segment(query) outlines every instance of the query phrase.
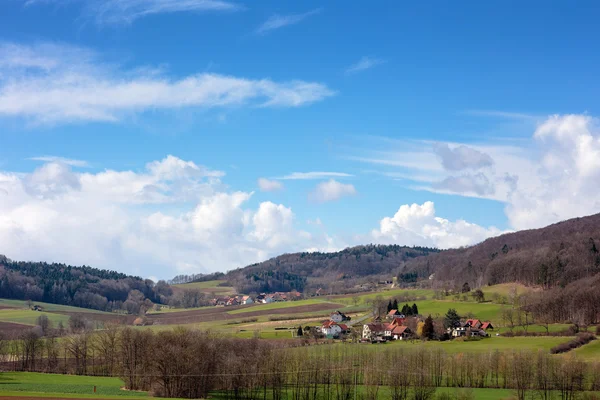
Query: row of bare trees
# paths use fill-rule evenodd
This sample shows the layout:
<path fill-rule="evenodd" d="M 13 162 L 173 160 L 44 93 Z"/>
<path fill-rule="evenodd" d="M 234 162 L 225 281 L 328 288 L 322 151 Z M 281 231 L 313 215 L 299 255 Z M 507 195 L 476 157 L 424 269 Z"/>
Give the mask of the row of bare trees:
<path fill-rule="evenodd" d="M 111 376 L 120 376 L 130 390 L 147 390 L 164 397 L 202 398 L 218 390 L 231 399 L 258 399 L 267 396 L 274 399 L 313 400 L 336 400 L 349 399 L 357 395 L 364 399 L 390 398 L 394 400 L 431 398 L 437 387 L 476 388 L 505 388 L 514 390 L 519 400 L 535 393 L 542 399 L 549 399 L 558 392 L 561 399 L 571 399 L 585 390 L 600 391 L 600 363 L 586 363 L 574 357 L 557 357 L 544 352 L 498 352 L 466 354 L 448 354 L 442 350 L 423 347 L 345 345 L 293 347 L 303 342 L 280 342 L 226 338 L 207 332 L 177 328 L 159 332 L 110 326 L 101 331 L 73 334 L 59 340 L 41 337 L 28 332 L 13 340 L 0 340 L 0 354 L 4 367 L 19 370 Z"/>

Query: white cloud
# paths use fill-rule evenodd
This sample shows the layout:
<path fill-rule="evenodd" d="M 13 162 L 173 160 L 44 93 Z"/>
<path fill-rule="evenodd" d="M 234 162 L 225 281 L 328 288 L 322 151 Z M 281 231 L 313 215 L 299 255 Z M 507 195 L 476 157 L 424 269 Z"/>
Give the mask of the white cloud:
<path fill-rule="evenodd" d="M 486 175 L 482 173 L 476 174 L 464 174 L 460 176 L 450 176 L 441 181 L 432 184 L 433 188 L 451 193 L 471 193 L 475 195 L 484 196 L 494 194 L 495 188 Z"/>
<path fill-rule="evenodd" d="M 252 207 L 248 205 L 253 192 L 229 191 L 221 182 L 224 173 L 172 156 L 167 156 L 163 160 L 151 162 L 140 172 L 109 170 L 79 173 L 63 163 L 48 163 L 30 173 L 0 172 L 0 234 L 1 252 L 14 259 L 55 261 L 120 270 L 138 275 L 167 278 L 180 272 L 201 272 L 222 271 L 247 265 L 288 251 L 303 251 L 310 248 L 324 249 L 331 244 L 320 235 L 314 236 L 296 227 L 294 213 L 289 207 L 267 201 Z"/>
<path fill-rule="evenodd" d="M 434 203 L 429 201 L 422 204 L 402 205 L 393 217 L 386 217 L 381 220 L 379 229 L 373 230 L 371 236 L 376 243 L 383 243 L 426 246 L 442 248 L 450 248 L 470 245 L 480 242 L 489 237 L 496 236 L 502 233 L 499 229 L 492 227 L 486 228 L 468 222 L 464 220 L 450 221 L 444 218 L 436 217 Z"/>
<path fill-rule="evenodd" d="M 347 68 L 345 72 L 348 75 L 350 75 L 367 70 L 384 63 L 385 61 L 381 59 L 372 57 L 364 56 L 356 63 Z"/>
<path fill-rule="evenodd" d="M 284 186 L 283 185 L 282 183 L 276 180 L 272 180 L 265 178 L 259 178 L 258 181 L 258 185 L 260 190 L 264 192 L 269 192 L 282 190 Z"/>
<path fill-rule="evenodd" d="M 319 183 L 316 187 L 313 192 L 310 193 L 309 198 L 314 201 L 319 202 L 327 202 L 339 200 L 341 198 L 347 196 L 355 195 L 356 191 L 355 187 L 351 184 L 344 184 L 332 179 L 328 180 L 329 181 Z"/>
<path fill-rule="evenodd" d="M 317 180 L 331 178 L 339 178 L 352 177 L 353 175 L 345 173 L 335 172 L 324 172 L 314 171 L 312 172 L 294 172 L 290 174 L 277 178 L 281 180 Z"/>
<path fill-rule="evenodd" d="M 542 227 L 563 220 L 600 212 L 600 191 L 597 184 L 600 179 L 600 121 L 591 115 L 552 115 L 540 122 L 529 140 L 505 140 L 501 142 L 468 144 L 446 143 L 431 149 L 431 143 L 421 141 L 421 147 L 415 147 L 413 141 L 406 144 L 398 143 L 398 150 L 389 150 L 385 152 L 372 152 L 369 156 L 352 158 L 357 161 L 397 168 L 395 174 L 414 178 L 417 183 L 412 188 L 441 193 L 484 198 L 503 202 L 510 227 L 517 230 Z M 431 166 L 432 157 L 440 157 L 445 165 L 440 169 Z M 464 172 L 457 176 L 454 171 L 474 170 L 478 172 Z M 394 174 L 384 170 L 383 174 Z"/>
<path fill-rule="evenodd" d="M 94 20 L 98 25 L 113 24 L 130 24 L 136 20 L 145 17 L 158 14 L 164 14 L 182 12 L 226 12 L 237 11 L 243 8 L 238 5 L 231 2 L 219 0 L 90 0 L 86 1 L 64 0 L 23 0 L 26 7 L 43 4 L 54 5 L 63 5 L 68 4 L 81 5 L 83 8 L 82 16 L 86 19 Z"/>
<path fill-rule="evenodd" d="M 436 143 L 433 147 L 436 154 L 440 159 L 444 168 L 451 171 L 458 171 L 468 169 L 478 169 L 492 166 L 494 162 L 492 158 L 487 154 L 468 146 L 462 145 L 451 148 L 447 143 Z"/>
<path fill-rule="evenodd" d="M 32 157 L 28 160 L 39 161 L 49 163 L 55 163 L 64 164 L 69 166 L 80 167 L 88 167 L 90 166 L 88 162 L 83 160 L 70 159 L 68 158 L 53 156 L 38 156 L 36 157 Z"/>
<path fill-rule="evenodd" d="M 169 77 L 154 69 L 140 68 L 129 70 L 102 62 L 97 55 L 87 49 L 48 43 L 28 46 L 5 43 L 0 46 L 0 116 L 22 118 L 38 123 L 65 123 L 81 121 L 93 121 L 116 122 L 130 115 L 153 110 L 169 110 L 185 108 L 205 108 L 228 107 L 248 105 L 262 107 L 296 107 L 322 100 L 334 94 L 327 86 L 319 83 L 295 80 L 280 82 L 264 79 L 257 80 L 217 74 L 201 73 L 179 78 Z"/>
<path fill-rule="evenodd" d="M 256 33 L 259 34 L 265 34 L 277 29 L 283 28 L 283 27 L 299 23 L 308 17 L 320 13 L 323 9 L 319 8 L 303 13 L 299 14 L 283 15 L 273 15 L 266 20 L 261 26 L 257 28 Z"/>

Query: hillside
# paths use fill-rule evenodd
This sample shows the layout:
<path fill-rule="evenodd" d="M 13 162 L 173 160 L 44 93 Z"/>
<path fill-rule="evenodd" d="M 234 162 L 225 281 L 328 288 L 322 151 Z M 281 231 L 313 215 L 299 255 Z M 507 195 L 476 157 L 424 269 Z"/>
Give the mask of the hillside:
<path fill-rule="evenodd" d="M 334 253 L 303 253 L 285 254 L 263 262 L 229 272 L 224 278 L 241 292 L 286 290 L 313 291 L 319 288 L 330 288 L 335 292 L 357 290 L 357 285 L 398 277 L 399 284 L 412 284 L 419 280 L 426 280 L 434 273 L 433 286 L 459 287 L 466 281 L 472 287 L 509 282 L 517 282 L 528 285 L 537 285 L 546 288 L 562 286 L 585 277 L 594 276 L 600 272 L 600 214 L 573 219 L 551 225 L 545 228 L 515 232 L 492 238 L 471 247 L 441 251 L 435 249 L 403 247 L 399 245 L 385 246 L 369 245 L 350 248 Z"/>
<path fill-rule="evenodd" d="M 337 292 L 344 291 L 358 290 L 358 285 L 370 283 L 379 280 L 390 280 L 391 276 L 397 274 L 408 260 L 440 252 L 436 249 L 421 247 L 409 247 L 397 245 L 368 245 L 349 248 L 338 252 L 330 253 L 317 252 L 285 254 L 266 261 L 228 272 L 224 278 L 241 293 L 295 290 L 309 292 L 313 292 L 320 288 L 330 288 Z"/>
<path fill-rule="evenodd" d="M 152 281 L 112 271 L 98 269 L 86 266 L 79 267 L 56 263 L 13 261 L 4 256 L 0 255 L 0 298 L 23 300 L 43 301 L 48 303 L 68 305 L 105 311 L 124 310 L 134 314 L 139 312 L 140 308 L 152 306 L 150 302 L 159 303 L 164 303 L 172 293 L 170 287 L 163 282 L 155 285 Z"/>
<path fill-rule="evenodd" d="M 564 286 L 571 282 L 598 274 L 600 270 L 600 214 L 568 220 L 542 228 L 511 233 L 488 239 L 481 243 L 467 248 L 447 250 L 439 253 L 408 261 L 403 268 L 403 273 L 416 273 L 418 277 L 424 278 L 435 272 L 435 283 L 449 283 L 458 286 L 466 282 L 476 287 L 507 282 L 517 282 L 528 285 L 536 285 L 546 288 L 557 286 Z"/>

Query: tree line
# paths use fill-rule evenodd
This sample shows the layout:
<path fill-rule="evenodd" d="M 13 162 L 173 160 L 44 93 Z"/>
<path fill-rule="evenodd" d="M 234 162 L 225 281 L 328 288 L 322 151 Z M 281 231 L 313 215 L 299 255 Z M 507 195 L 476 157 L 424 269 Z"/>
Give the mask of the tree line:
<path fill-rule="evenodd" d="M 160 304 L 167 304 L 173 293 L 169 285 L 163 281 L 156 283 L 150 280 L 124 274 L 118 272 L 93 268 L 85 266 L 79 267 L 56 263 L 34 262 L 17 262 L 0 255 L 0 298 L 37 301 L 108 311 L 123 310 L 130 312 L 137 313 L 144 307 L 148 307 L 155 303 Z"/>
<path fill-rule="evenodd" d="M 186 398 L 205 398 L 216 391 L 228 399 L 283 399 L 306 400 L 328 399 L 333 400 L 350 399 L 357 395 L 362 399 L 390 398 L 394 400 L 419 399 L 433 399 L 437 387 L 462 388 L 501 388 L 513 390 L 518 400 L 536 396 L 544 399 L 559 398 L 567 400 L 577 398 L 583 391 L 600 391 L 600 363 L 587 363 L 574 357 L 556 357 L 544 351 L 517 351 L 462 354 L 449 354 L 441 349 L 423 347 L 385 346 L 381 349 L 359 344 L 323 345 L 298 348 L 304 341 L 282 342 L 253 339 L 237 339 L 202 331 L 179 328 L 158 332 L 110 326 L 96 333 L 74 325 L 69 328 L 72 333 L 59 341 L 54 337 L 41 337 L 33 331 L 26 332 L 13 340 L 0 340 L 0 356 L 6 369 L 122 377 L 127 389 L 149 391 L 156 396 Z"/>

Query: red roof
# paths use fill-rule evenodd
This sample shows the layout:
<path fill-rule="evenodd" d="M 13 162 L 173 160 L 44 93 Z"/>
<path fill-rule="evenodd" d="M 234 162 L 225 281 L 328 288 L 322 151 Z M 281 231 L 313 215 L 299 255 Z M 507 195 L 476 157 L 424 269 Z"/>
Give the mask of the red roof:
<path fill-rule="evenodd" d="M 490 321 L 487 321 L 483 323 L 481 327 L 482 330 L 493 329 L 493 326 Z"/>
<path fill-rule="evenodd" d="M 393 330 L 392 331 L 391 330 L 392 334 L 399 335 L 403 334 L 408 328 L 409 327 L 403 326 L 395 326 Z"/>
<path fill-rule="evenodd" d="M 468 325 L 472 327 L 476 327 L 476 326 L 481 324 L 479 320 L 477 319 L 468 319 L 465 323 L 465 325 Z"/>
<path fill-rule="evenodd" d="M 398 311 L 397 309 L 393 309 L 389 311 L 388 314 L 390 316 L 395 315 L 399 312 Z"/>

